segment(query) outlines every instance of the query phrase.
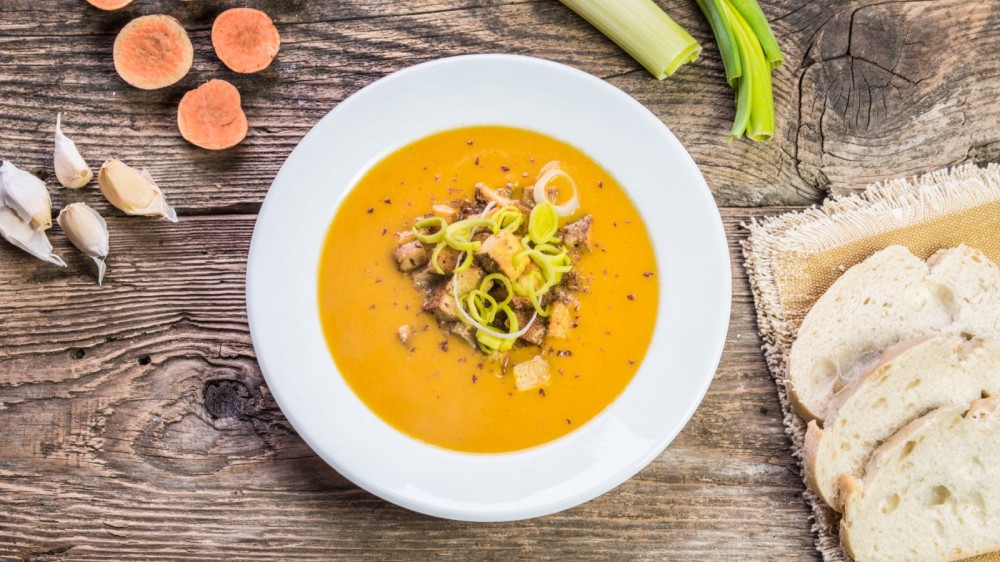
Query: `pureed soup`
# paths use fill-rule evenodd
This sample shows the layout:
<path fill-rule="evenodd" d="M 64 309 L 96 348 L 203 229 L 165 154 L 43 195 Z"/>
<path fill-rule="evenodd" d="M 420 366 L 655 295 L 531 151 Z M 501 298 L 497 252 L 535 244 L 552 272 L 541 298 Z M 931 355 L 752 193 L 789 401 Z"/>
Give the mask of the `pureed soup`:
<path fill-rule="evenodd" d="M 657 270 L 650 238 L 634 206 L 611 175 L 573 146 L 536 132 L 499 126 L 477 126 L 446 131 L 421 139 L 393 153 L 375 165 L 345 197 L 329 229 L 320 262 L 318 295 L 321 321 L 328 346 L 343 377 L 360 399 L 389 425 L 424 442 L 458 451 L 492 453 L 513 451 L 549 442 L 580 427 L 610 404 L 632 379 L 648 348 L 658 308 Z M 572 206 L 570 180 L 575 183 L 579 209 L 563 218 L 551 211 Z M 543 201 L 532 200 L 533 187 L 544 173 Z"/>

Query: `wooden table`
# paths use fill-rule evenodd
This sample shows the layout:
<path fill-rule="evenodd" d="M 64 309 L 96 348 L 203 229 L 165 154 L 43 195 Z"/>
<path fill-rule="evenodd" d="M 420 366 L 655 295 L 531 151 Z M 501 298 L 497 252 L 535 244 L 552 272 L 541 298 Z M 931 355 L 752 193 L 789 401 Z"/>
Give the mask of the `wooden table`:
<path fill-rule="evenodd" d="M 58 270 L 0 243 L 0 559 L 219 559 L 433 558 L 659 558 L 675 560 L 816 560 L 803 491 L 757 336 L 753 306 L 740 255 L 741 221 L 821 201 L 826 194 L 864 187 L 869 182 L 955 164 L 1000 160 L 1000 8 L 995 0 L 870 1 L 770 0 L 763 2 L 788 61 L 774 73 L 778 136 L 770 143 L 725 142 L 734 107 L 708 27 L 690 0 L 661 0 L 661 4 L 706 47 L 702 59 L 661 83 L 555 0 L 301 0 L 254 2 L 139 0 L 123 11 L 102 14 L 78 0 L 0 0 L 0 156 L 49 179 L 55 208 L 83 199 L 109 217 L 112 240 L 109 277 L 103 289 L 94 284 L 93 267 L 54 230 L 51 239 L 70 267 Z M 441 56 L 485 52 L 520 53 L 564 62 L 604 78 L 644 103 L 670 126 L 698 162 L 722 210 L 733 258 L 733 310 L 726 352 L 706 399 L 683 433 L 646 470 L 603 497 L 557 515 L 519 523 L 466 525 L 410 513 L 363 492 L 325 465 L 292 430 L 268 392 L 254 357 L 244 310 L 244 271 L 255 214 L 282 160 L 316 121 L 345 97 L 389 72 Z M 51 177 L 51 134 L 56 111 L 66 111 L 65 127 L 94 165 L 110 155 L 149 168 L 182 216 L 180 224 L 122 217 L 93 192 L 66 192 Z M 125 86 L 115 74 L 109 53 L 117 31 L 133 16 L 159 12 L 174 14 L 189 30 L 197 52 L 193 71 L 177 86 L 149 93 Z M 212 77 L 224 77 L 240 87 L 252 128 L 246 143 L 222 154 L 186 145 L 175 129 L 175 109 L 184 91 Z M 261 6 L 272 14 L 282 34 L 283 48 L 275 64 L 260 75 L 240 76 L 225 70 L 212 53 L 209 37 L 213 15 L 236 3 Z"/>

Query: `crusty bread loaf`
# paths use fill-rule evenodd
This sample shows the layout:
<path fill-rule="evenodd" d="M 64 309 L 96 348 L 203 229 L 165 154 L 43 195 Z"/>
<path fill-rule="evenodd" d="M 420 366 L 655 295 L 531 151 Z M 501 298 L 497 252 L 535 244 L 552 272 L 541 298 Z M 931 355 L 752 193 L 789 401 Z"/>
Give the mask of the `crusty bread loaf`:
<path fill-rule="evenodd" d="M 804 465 L 810 488 L 840 512 L 839 481 L 842 473 L 861 478 L 866 463 L 875 449 L 913 419 L 943 405 L 965 405 L 984 396 L 1000 396 L 1000 343 L 993 340 L 967 339 L 959 335 L 941 335 L 909 340 L 888 350 L 874 367 L 858 377 L 836 395 L 821 430 L 815 421 L 810 422 L 804 445 Z"/>
<path fill-rule="evenodd" d="M 1000 268 L 979 251 L 965 246 L 940 251 L 925 263 L 901 246 L 890 246 L 846 271 L 814 305 L 803 321 L 789 355 L 788 375 L 789 391 L 797 412 L 805 419 L 822 420 L 835 394 L 886 349 L 905 340 L 945 332 L 966 332 L 983 337 L 1000 339 Z"/>
<path fill-rule="evenodd" d="M 929 413 L 907 425 L 877 450 L 867 465 L 864 480 L 845 475 L 841 484 L 845 510 L 841 525 L 841 542 L 846 552 L 859 562 L 902 561 L 949 561 L 1000 550 L 1000 409 L 1000 396 L 976 401 L 967 406 L 945 406 Z"/>

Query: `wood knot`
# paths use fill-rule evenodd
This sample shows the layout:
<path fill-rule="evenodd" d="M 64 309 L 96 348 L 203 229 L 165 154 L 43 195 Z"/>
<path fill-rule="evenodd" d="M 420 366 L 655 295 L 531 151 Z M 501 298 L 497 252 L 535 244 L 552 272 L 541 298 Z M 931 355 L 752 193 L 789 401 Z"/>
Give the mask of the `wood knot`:
<path fill-rule="evenodd" d="M 211 380 L 204 383 L 203 390 L 203 403 L 208 414 L 214 419 L 230 418 L 243 419 L 249 418 L 255 409 L 255 402 L 250 391 L 244 383 L 229 379 Z"/>

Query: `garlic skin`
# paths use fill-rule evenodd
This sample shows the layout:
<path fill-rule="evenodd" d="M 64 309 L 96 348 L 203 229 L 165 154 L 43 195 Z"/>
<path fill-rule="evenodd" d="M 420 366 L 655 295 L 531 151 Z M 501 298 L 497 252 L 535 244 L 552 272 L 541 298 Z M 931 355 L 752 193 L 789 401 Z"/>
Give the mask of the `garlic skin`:
<path fill-rule="evenodd" d="M 44 231 L 34 229 L 27 222 L 23 221 L 15 211 L 8 207 L 0 207 L 0 235 L 9 242 L 28 253 L 40 259 L 61 267 L 66 267 L 65 262 L 58 256 L 52 253 L 53 248 Z"/>
<path fill-rule="evenodd" d="M 117 159 L 108 159 L 101 167 L 98 173 L 98 184 L 102 193 L 110 203 L 127 214 L 142 216 L 159 216 L 176 223 L 178 219 L 175 210 L 167 204 L 161 191 L 146 170 L 139 171 L 126 165 Z"/>
<path fill-rule="evenodd" d="M 105 261 L 109 251 L 109 235 L 105 219 L 96 211 L 84 203 L 74 203 L 63 208 L 58 217 L 57 222 L 68 238 L 79 250 L 94 260 L 98 267 L 98 284 L 102 285 L 106 267 Z"/>
<path fill-rule="evenodd" d="M 0 206 L 9 207 L 25 222 L 30 224 L 35 230 L 46 230 L 52 227 L 51 208 L 51 202 L 49 194 L 44 182 L 27 171 L 21 170 L 8 161 L 3 161 L 0 171 Z"/>
<path fill-rule="evenodd" d="M 57 179 L 65 188 L 78 189 L 84 187 L 93 179 L 93 172 L 79 152 L 74 141 L 65 136 L 61 129 L 61 112 L 57 116 L 55 132 L 54 167 Z"/>

